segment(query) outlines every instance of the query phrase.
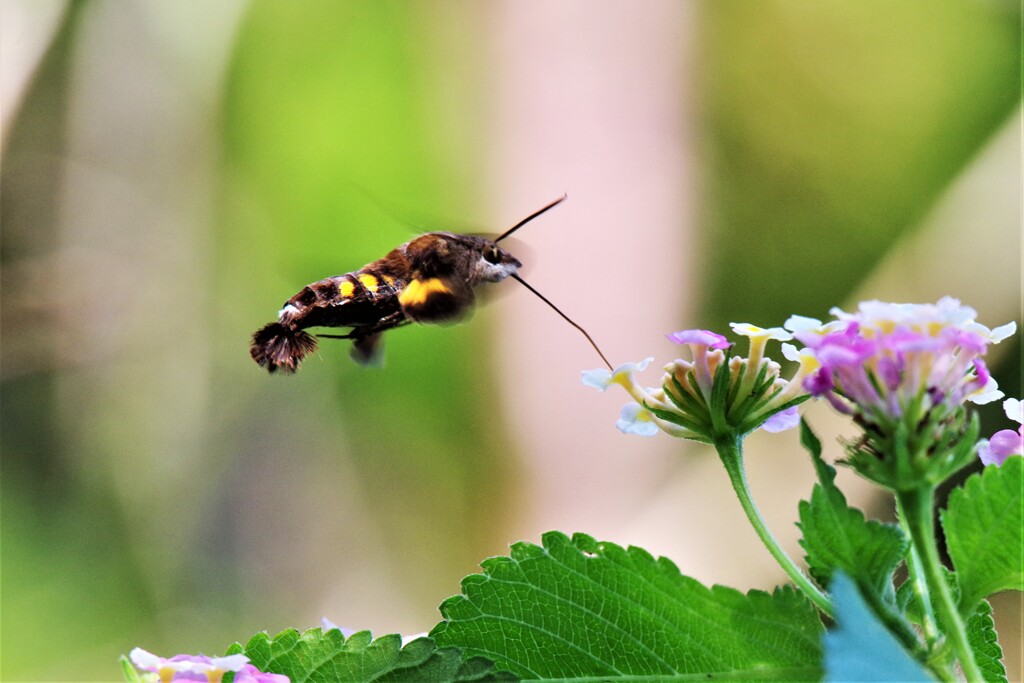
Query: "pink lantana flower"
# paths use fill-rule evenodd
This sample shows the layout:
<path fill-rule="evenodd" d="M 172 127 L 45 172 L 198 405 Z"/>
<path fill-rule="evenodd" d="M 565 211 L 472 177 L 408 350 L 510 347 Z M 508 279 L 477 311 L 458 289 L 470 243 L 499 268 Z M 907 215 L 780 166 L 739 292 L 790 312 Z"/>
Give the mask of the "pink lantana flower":
<path fill-rule="evenodd" d="M 1024 402 L 1018 399 L 1009 398 L 1003 404 L 1004 411 L 1009 419 L 1021 425 L 1016 431 L 1009 429 L 998 431 L 990 439 L 982 440 L 978 446 L 978 454 L 981 461 L 986 465 L 1001 465 L 1008 457 L 1024 455 Z"/>
<path fill-rule="evenodd" d="M 819 367 L 804 379 L 804 387 L 813 395 L 826 398 L 837 411 L 850 416 L 863 430 L 863 438 L 849 445 L 849 463 L 862 475 L 893 490 L 911 490 L 926 482 L 937 484 L 971 462 L 977 437 L 976 417 L 964 410 L 965 403 L 985 404 L 1002 396 L 983 360 L 988 348 L 1016 332 L 1014 321 L 993 330 L 975 321 L 976 311 L 947 296 L 934 304 L 896 304 L 873 301 L 861 303 L 853 314 L 836 308 L 831 311 L 836 320 L 823 324 L 811 318 L 793 317 L 785 325 L 817 360 Z"/>
<path fill-rule="evenodd" d="M 779 431 L 793 427 L 800 421 L 795 406 L 808 397 L 802 386 L 803 378 L 817 367 L 817 360 L 810 354 L 792 358 L 801 364 L 796 374 L 790 381 L 780 377 L 780 365 L 764 356 L 765 345 L 769 340 L 783 341 L 791 339 L 791 334 L 781 328 L 763 328 L 743 323 L 733 323 L 733 331 L 750 338 L 750 350 L 747 358 L 731 356 L 728 352 L 732 344 L 722 335 L 706 330 L 685 330 L 667 335 L 671 341 L 689 346 L 691 360 L 679 359 L 665 366 L 661 389 L 644 389 L 633 375 L 646 369 L 651 360 L 623 365 L 613 371 L 595 370 L 584 372 L 581 378 L 584 384 L 603 390 L 614 384 L 622 385 L 635 401 L 623 407 L 617 426 L 625 433 L 653 435 L 659 430 L 673 436 L 709 443 L 726 435 L 743 436 L 759 427 L 769 431 Z"/>
<path fill-rule="evenodd" d="M 240 654 L 223 657 L 210 657 L 203 655 L 177 655 L 168 659 L 162 658 L 140 648 L 134 648 L 130 654 L 130 659 L 139 670 L 153 673 L 161 683 L 192 681 L 200 683 L 219 683 L 226 672 L 234 672 L 234 682 L 239 683 L 291 683 L 286 675 L 260 672 L 255 666 L 248 663 L 248 657 Z"/>
<path fill-rule="evenodd" d="M 861 303 L 856 313 L 848 313 L 837 308 L 831 310 L 837 320 L 824 325 L 813 319 L 794 316 L 785 326 L 816 355 L 821 367 L 806 380 L 805 386 L 813 395 L 825 397 L 838 411 L 858 417 L 865 422 L 878 424 L 901 419 L 909 411 L 922 415 L 936 410 L 948 415 L 967 401 L 982 404 L 1002 397 L 982 358 L 990 343 L 996 343 L 1015 333 L 1016 323 L 1012 322 L 992 330 L 974 321 L 976 311 L 947 296 L 935 304 L 894 304 L 872 301 Z"/>

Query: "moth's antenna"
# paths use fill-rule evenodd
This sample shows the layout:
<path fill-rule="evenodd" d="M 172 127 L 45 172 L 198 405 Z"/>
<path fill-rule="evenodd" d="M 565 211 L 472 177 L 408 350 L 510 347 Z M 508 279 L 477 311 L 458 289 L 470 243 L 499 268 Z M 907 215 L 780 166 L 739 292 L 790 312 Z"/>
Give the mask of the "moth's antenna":
<path fill-rule="evenodd" d="M 515 272 L 509 275 L 524 286 L 549 306 L 570 324 L 583 334 L 610 370 L 614 370 L 611 365 L 589 334 L 579 325 L 572 320 L 556 306 L 519 276 Z M 566 198 L 564 197 L 535 214 L 531 218 L 541 213 Z"/>
<path fill-rule="evenodd" d="M 538 217 L 550 209 L 556 206 L 567 198 L 567 194 L 563 194 L 563 196 L 520 221 L 493 241 L 496 243 L 504 239 L 529 222 Z"/>

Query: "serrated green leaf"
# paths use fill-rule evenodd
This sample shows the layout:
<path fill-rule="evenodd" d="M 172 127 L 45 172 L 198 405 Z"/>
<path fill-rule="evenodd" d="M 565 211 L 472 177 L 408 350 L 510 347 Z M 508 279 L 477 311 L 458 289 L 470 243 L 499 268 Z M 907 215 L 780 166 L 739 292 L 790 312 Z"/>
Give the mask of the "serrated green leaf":
<path fill-rule="evenodd" d="M 832 594 L 837 616 L 837 626 L 824 636 L 824 653 L 825 681 L 848 682 L 933 681 L 917 661 L 913 659 L 871 611 L 852 579 L 841 572 L 836 572 L 832 582 Z"/>
<path fill-rule="evenodd" d="M 543 536 L 543 547 L 528 543 L 514 544 L 509 557 L 492 558 L 482 563 L 484 573 L 467 577 L 462 584 L 463 593 L 442 603 L 443 622 L 430 634 L 440 645 L 461 647 L 465 652 L 494 660 L 498 666 L 525 678 L 595 677 L 605 680 L 642 676 L 718 675 L 725 679 L 806 680 L 820 676 L 820 622 L 812 605 L 789 586 L 771 594 L 755 590 L 748 594 L 720 586 L 709 588 L 681 574 L 673 563 L 634 547 L 626 549 L 579 534 L 571 538 L 553 531 Z"/>
<path fill-rule="evenodd" d="M 820 481 L 833 481 L 835 476 L 835 469 L 826 464 L 821 456 L 822 449 L 820 440 L 809 426 L 805 419 L 801 418 L 800 423 L 800 439 L 801 445 L 812 455 L 812 461 L 814 465 Z"/>
<path fill-rule="evenodd" d="M 909 541 L 898 526 L 865 519 L 862 511 L 847 506 L 845 499 L 837 489 L 831 494 L 820 484 L 814 487 L 810 501 L 801 501 L 799 505 L 800 527 L 803 533 L 801 544 L 807 553 L 806 557 L 811 573 L 819 582 L 827 584 L 835 570 L 842 570 L 879 595 L 892 592 L 892 574 L 907 552 Z"/>
<path fill-rule="evenodd" d="M 810 501 L 801 501 L 799 505 L 800 527 L 803 533 L 800 543 L 807 553 L 806 558 L 812 575 L 821 583 L 827 584 L 835 570 L 842 570 L 875 595 L 892 597 L 892 574 L 906 554 L 910 542 L 898 526 L 865 519 L 864 513 L 848 506 L 844 494 L 834 485 L 835 470 L 821 458 L 820 442 L 807 425 L 801 422 L 801 441 L 810 453 L 820 481 L 813 489 Z"/>
<path fill-rule="evenodd" d="M 1007 677 L 1006 670 L 1002 662 L 1002 651 L 997 639 L 992 613 L 992 609 L 989 603 L 983 600 L 966 625 L 968 640 L 974 653 L 976 662 L 981 670 L 987 683 L 1007 683 Z"/>
<path fill-rule="evenodd" d="M 982 473 L 971 476 L 962 487 L 951 492 L 947 509 L 940 515 L 949 553 L 959 578 L 961 611 L 970 614 L 983 598 L 1003 590 L 1024 590 L 1024 541 L 1021 530 L 1024 525 L 1024 458 L 1011 457 L 1001 466 L 987 466 Z"/>
<path fill-rule="evenodd" d="M 476 681 L 515 680 L 512 676 L 495 670 L 492 662 L 476 657 L 463 661 L 462 654 L 457 648 L 438 649 L 430 638 L 419 638 L 402 647 L 400 635 L 387 635 L 374 639 L 368 630 L 356 633 L 346 639 L 337 628 L 324 632 L 317 628 L 301 633 L 294 629 L 285 630 L 272 638 L 266 633 L 257 634 L 242 648 L 236 644 L 228 653 L 242 651 L 260 671 L 286 674 L 293 683 L 331 683 L 341 681 L 372 681 L 376 683 L 406 681 L 449 683 Z"/>

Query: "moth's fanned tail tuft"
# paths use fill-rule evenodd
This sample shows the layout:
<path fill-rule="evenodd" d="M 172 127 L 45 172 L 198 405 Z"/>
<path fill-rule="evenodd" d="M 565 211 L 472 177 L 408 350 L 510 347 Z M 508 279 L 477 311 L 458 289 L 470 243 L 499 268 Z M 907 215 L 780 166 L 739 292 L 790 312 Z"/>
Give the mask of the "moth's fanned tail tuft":
<path fill-rule="evenodd" d="M 267 325 L 254 333 L 250 350 L 250 354 L 255 362 L 272 373 L 279 370 L 286 373 L 295 373 L 302 359 L 317 348 L 317 341 L 313 336 L 302 330 L 276 321 Z"/>

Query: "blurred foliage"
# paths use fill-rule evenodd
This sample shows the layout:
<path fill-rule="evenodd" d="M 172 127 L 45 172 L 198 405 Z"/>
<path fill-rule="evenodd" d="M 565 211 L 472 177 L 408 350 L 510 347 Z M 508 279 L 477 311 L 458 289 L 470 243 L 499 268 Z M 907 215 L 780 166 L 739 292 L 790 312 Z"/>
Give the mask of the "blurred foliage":
<path fill-rule="evenodd" d="M 753 4 L 743 0 L 704 3 L 700 70 L 703 75 L 701 113 L 707 136 L 710 276 L 702 297 L 704 317 L 715 330 L 736 319 L 776 325 L 795 312 L 824 319 L 829 307 L 845 301 L 902 233 L 915 229 L 953 178 L 1020 105 L 1020 7 L 1017 3 L 916 0 L 900 3 L 784 0 Z M 741 272 L 759 272 L 766 286 L 755 286 Z M 767 286 L 771 278 L 800 284 L 787 289 Z"/>
<path fill-rule="evenodd" d="M 12 292 L 24 287 L 3 270 L 4 377 L 0 393 L 0 434 L 2 438 L 2 495 L 0 501 L 2 528 L 2 606 L 0 610 L 2 671 L 5 680 L 72 675 L 76 672 L 109 672 L 109 655 L 96 644 L 110 642 L 141 626 L 147 604 L 127 549 L 120 541 L 123 529 L 110 494 L 81 486 L 64 447 L 52 372 L 11 372 L 11 347 L 32 347 L 35 357 L 52 357 L 53 342 L 40 333 L 37 322 L 10 317 Z M 0 260 L 5 267 L 51 253 L 58 241 L 59 206 L 54 200 L 60 189 L 60 162 L 67 136 L 65 128 L 68 105 L 67 73 L 73 61 L 73 39 L 82 13 L 82 5 L 72 5 L 42 62 L 3 150 L 3 165 L 0 171 L 0 220 L 3 226 Z M 46 317 L 45 296 L 37 300 L 37 314 Z M 56 661 L 54 644 L 59 642 L 62 661 Z"/>
<path fill-rule="evenodd" d="M 223 133 L 232 183 L 218 254 L 223 289 L 244 278 L 251 282 L 242 310 L 252 328 L 273 317 L 277 306 L 308 282 L 357 269 L 411 238 L 420 228 L 389 216 L 402 204 L 446 211 L 440 198 L 455 192 L 480 194 L 456 183 L 460 172 L 447 168 L 442 140 L 435 140 L 429 118 L 431 103 L 448 95 L 428 88 L 430 70 L 439 66 L 429 59 L 429 6 L 405 3 L 256 2 L 243 23 L 227 87 Z M 493 384 L 481 325 L 437 328 L 408 327 L 385 334 L 386 373 L 357 367 L 347 359 L 349 342 L 322 340 L 319 358 L 312 358 L 296 383 L 319 382 L 320 358 L 327 366 L 348 453 L 359 469 L 367 500 L 376 501 L 372 513 L 385 524 L 385 534 L 424 545 L 412 552 L 423 560 L 403 568 L 399 579 L 406 585 L 449 585 L 452 572 L 473 566 L 492 524 L 501 524 L 501 517 L 473 515 L 479 506 L 501 509 L 511 470 L 506 436 L 489 389 Z M 286 430 L 290 423 L 273 416 L 276 405 L 295 399 L 292 390 L 275 381 L 262 383 L 258 395 L 270 425 Z M 254 262 L 265 270 L 258 278 L 251 277 Z"/>

